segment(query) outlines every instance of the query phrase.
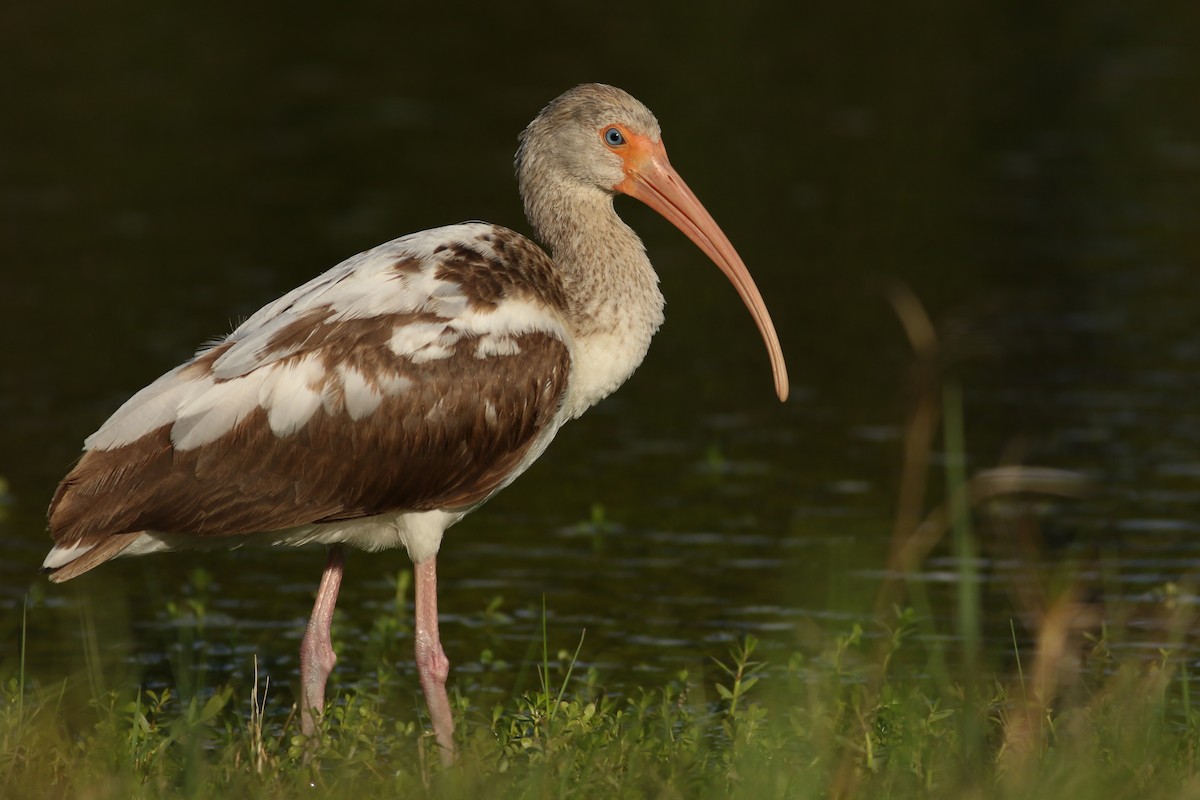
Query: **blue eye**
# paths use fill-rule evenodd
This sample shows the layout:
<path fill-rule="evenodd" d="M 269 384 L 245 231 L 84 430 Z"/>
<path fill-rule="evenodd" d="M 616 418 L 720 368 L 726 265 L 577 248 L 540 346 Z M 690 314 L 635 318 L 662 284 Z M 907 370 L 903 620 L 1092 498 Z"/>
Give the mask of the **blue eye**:
<path fill-rule="evenodd" d="M 615 147 L 626 144 L 625 138 L 619 129 L 610 126 L 604 133 L 604 139 L 607 145 Z"/>

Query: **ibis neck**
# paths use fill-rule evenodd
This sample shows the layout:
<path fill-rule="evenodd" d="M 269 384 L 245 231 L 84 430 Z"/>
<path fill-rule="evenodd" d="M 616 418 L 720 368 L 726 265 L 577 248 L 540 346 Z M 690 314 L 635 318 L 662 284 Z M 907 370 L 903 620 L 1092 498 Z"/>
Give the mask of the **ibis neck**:
<path fill-rule="evenodd" d="M 567 410 L 575 417 L 625 383 L 644 358 L 653 335 L 662 324 L 664 300 L 658 286 L 658 280 L 638 236 L 615 214 L 612 195 L 595 189 L 565 185 L 527 197 L 526 213 L 559 269 L 567 300 L 564 318 L 573 339 L 574 364 Z"/>

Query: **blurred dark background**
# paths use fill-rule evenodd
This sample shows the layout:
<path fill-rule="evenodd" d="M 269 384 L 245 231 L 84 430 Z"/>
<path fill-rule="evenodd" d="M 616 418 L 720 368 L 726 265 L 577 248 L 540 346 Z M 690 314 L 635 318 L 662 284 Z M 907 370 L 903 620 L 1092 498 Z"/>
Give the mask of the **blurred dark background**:
<path fill-rule="evenodd" d="M 911 351 L 880 287 L 896 279 L 910 286 L 938 325 L 964 392 L 972 469 L 1006 457 L 1086 472 L 1101 489 L 1048 524 L 1063 543 L 1102 542 L 1125 558 L 1117 585 L 1132 596 L 1186 575 L 1200 560 L 1194 512 L 1200 499 L 1200 334 L 1196 331 L 1200 208 L 1200 6 L 1193 2 L 848 2 L 838 3 L 482 4 L 291 4 L 9 3 L 0 9 L 0 472 L 8 487 L 0 513 L 0 608 L 12 624 L 31 585 L 39 594 L 29 633 L 32 664 L 51 673 L 80 664 L 78 607 L 104 608 L 105 637 L 137 669 L 155 670 L 164 608 L 198 565 L 217 577 L 213 597 L 234 640 L 222 668 L 242 672 L 253 650 L 287 675 L 323 560 L 319 553 L 181 554 L 115 563 L 66 587 L 48 587 L 34 573 L 49 545 L 42 511 L 85 438 L 129 395 L 274 297 L 360 250 L 414 230 L 476 217 L 526 230 L 510 167 L 517 134 L 547 101 L 576 82 L 607 81 L 631 91 L 658 114 L 672 160 L 738 247 L 771 307 L 793 375 L 793 400 L 781 407 L 772 396 L 768 365 L 749 316 L 716 269 L 676 230 L 631 200 L 618 203 L 660 268 L 669 321 L 631 384 L 568 428 L 523 479 L 448 534 L 442 553 L 444 632 L 455 668 L 477 659 L 479 614 L 500 595 L 511 617 L 491 647 L 516 660 L 539 635 L 542 594 L 565 645 L 590 628 L 582 659 L 619 676 L 702 660 L 748 629 L 790 647 L 797 625 L 867 614 L 890 531 L 901 428 L 911 401 Z M 404 554 L 349 559 L 343 636 L 363 636 Z"/>

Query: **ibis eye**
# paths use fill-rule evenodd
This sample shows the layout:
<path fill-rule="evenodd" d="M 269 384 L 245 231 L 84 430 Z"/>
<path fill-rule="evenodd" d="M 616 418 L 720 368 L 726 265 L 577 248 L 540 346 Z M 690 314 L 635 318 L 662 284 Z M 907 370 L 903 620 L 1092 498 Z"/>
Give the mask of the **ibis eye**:
<path fill-rule="evenodd" d="M 604 133 L 604 141 L 610 146 L 616 147 L 626 144 L 625 138 L 619 129 L 610 126 Z"/>

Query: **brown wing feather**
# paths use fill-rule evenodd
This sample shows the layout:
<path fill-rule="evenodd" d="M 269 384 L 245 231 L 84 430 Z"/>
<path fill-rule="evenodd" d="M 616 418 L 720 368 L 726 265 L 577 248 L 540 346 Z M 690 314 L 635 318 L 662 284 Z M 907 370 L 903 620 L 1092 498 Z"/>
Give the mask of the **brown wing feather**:
<path fill-rule="evenodd" d="M 427 364 L 409 387 L 388 397 L 363 420 L 321 409 L 297 432 L 283 437 L 274 434 L 261 407 L 217 440 L 188 451 L 173 448 L 168 424 L 123 447 L 88 451 L 61 484 L 50 506 L 50 529 L 57 544 L 93 543 L 111 536 L 147 530 L 215 536 L 286 529 L 297 525 L 368 516 L 398 510 L 456 509 L 479 503 L 498 488 L 558 413 L 566 388 L 571 361 L 565 343 L 546 333 L 532 332 L 514 337 L 520 352 L 486 358 L 475 357 L 471 339 L 464 339 L 450 356 Z"/>
<path fill-rule="evenodd" d="M 84 573 L 117 556 L 137 539 L 139 532 L 112 535 L 105 538 L 94 547 L 88 550 L 79 557 L 60 567 L 49 571 L 50 580 L 57 583 L 67 581 Z"/>

